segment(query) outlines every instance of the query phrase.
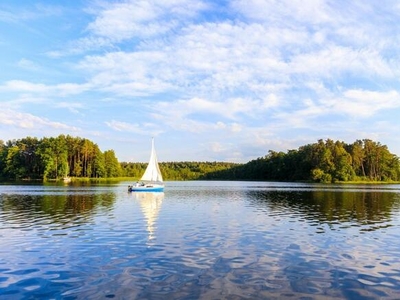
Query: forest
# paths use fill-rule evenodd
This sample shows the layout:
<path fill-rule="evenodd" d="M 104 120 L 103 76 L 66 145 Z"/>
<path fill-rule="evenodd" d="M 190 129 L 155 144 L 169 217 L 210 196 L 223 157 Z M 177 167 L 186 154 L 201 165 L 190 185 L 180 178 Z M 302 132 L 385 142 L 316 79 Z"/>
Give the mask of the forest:
<path fill-rule="evenodd" d="M 321 139 L 316 143 L 305 145 L 296 150 L 290 150 L 285 153 L 281 152 L 269 151 L 267 155 L 251 161 L 245 164 L 228 169 L 206 174 L 203 179 L 282 181 L 300 181 L 329 183 L 340 182 L 360 181 L 367 182 L 389 182 L 400 181 L 400 167 L 399 158 L 388 150 L 387 146 L 381 144 L 370 139 L 358 140 L 351 144 L 347 144 L 341 141 L 335 141 L 328 139 L 325 141 Z"/>
<path fill-rule="evenodd" d="M 206 174 L 218 174 L 223 171 L 236 167 L 241 165 L 241 164 L 225 162 L 160 162 L 159 165 L 164 180 L 194 180 L 205 179 Z M 129 177 L 140 178 L 144 172 L 147 165 L 147 163 L 130 163 L 122 162 L 121 165 L 123 172 L 124 176 Z"/>
<path fill-rule="evenodd" d="M 130 177 L 139 180 L 148 164 L 144 163 L 134 163 L 118 162 L 114 150 L 101 151 L 97 145 L 88 139 L 66 135 L 60 135 L 56 137 L 46 137 L 41 139 L 30 137 L 4 142 L 0 140 L 0 180 L 61 180 L 66 177 L 77 178 L 90 178 L 94 179 Z M 160 166 L 165 180 L 195 180 L 211 172 L 215 173 L 238 165 L 233 163 L 214 162 L 161 162 Z"/>
<path fill-rule="evenodd" d="M 273 181 L 297 181 L 320 182 L 328 183 L 357 181 L 380 182 L 389 182 L 400 181 L 400 165 L 399 158 L 388 150 L 387 146 L 368 139 L 358 140 L 351 144 L 328 139 L 302 146 L 296 150 L 290 150 L 285 153 L 269 150 L 268 154 L 243 164 L 224 162 L 160 162 L 160 168 L 165 180 L 250 180 Z M 98 179 L 103 178 L 116 178 L 127 177 L 139 180 L 146 167 L 147 163 L 119 162 L 113 150 L 100 151 L 98 145 L 87 139 L 65 135 L 59 135 L 58 137 L 40 138 L 30 137 L 4 142 L 0 140 L 0 180 L 59 180 L 65 177 Z"/>
<path fill-rule="evenodd" d="M 11 140 L 5 143 L 0 140 L 0 177 L 4 179 L 13 180 L 18 180 L 22 179 L 29 180 L 45 180 L 58 179 L 66 177 L 85 177 L 92 178 L 115 177 L 119 177 L 121 168 L 113 150 L 109 150 L 101 152 L 98 145 L 89 140 L 84 138 L 59 135 L 58 137 L 42 138 L 28 137 L 17 140 Z"/>

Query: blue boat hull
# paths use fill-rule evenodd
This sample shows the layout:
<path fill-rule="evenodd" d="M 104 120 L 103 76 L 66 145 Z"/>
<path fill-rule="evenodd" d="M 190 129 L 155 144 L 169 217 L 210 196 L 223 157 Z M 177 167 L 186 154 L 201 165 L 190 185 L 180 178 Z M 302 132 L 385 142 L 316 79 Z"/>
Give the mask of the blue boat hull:
<path fill-rule="evenodd" d="M 128 189 L 129 192 L 163 192 L 164 188 L 164 186 L 161 186 L 146 185 L 142 186 L 129 186 Z"/>

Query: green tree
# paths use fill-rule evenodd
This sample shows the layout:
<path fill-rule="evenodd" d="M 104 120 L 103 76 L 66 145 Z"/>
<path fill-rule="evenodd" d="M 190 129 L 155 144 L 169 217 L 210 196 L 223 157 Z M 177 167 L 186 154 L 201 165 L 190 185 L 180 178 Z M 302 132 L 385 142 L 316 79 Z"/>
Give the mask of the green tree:
<path fill-rule="evenodd" d="M 95 145 L 94 152 L 93 167 L 92 165 L 93 171 L 92 173 L 94 177 L 99 178 L 104 177 L 106 176 L 105 163 L 105 157 L 103 153 L 100 150 L 97 145 Z"/>
<path fill-rule="evenodd" d="M 104 168 L 106 176 L 107 177 L 116 177 L 120 176 L 121 172 L 121 168 L 119 163 L 115 155 L 115 154 L 114 150 L 108 150 L 104 152 Z"/>
<path fill-rule="evenodd" d="M 14 146 L 8 147 L 5 157 L 5 173 L 8 178 L 10 178 L 19 179 L 23 177 L 26 172 L 26 170 L 22 162 L 22 158 L 19 147 L 15 145 Z"/>
<path fill-rule="evenodd" d="M 65 137 L 64 135 L 60 135 L 59 137 L 55 138 L 43 138 L 38 150 L 40 156 L 41 156 L 44 167 L 43 179 L 57 179 L 65 176 L 69 173 L 68 160 L 67 149 Z"/>
<path fill-rule="evenodd" d="M 356 176 L 363 178 L 367 177 L 366 176 L 364 164 L 365 157 L 365 153 L 363 145 L 363 143 L 361 140 L 357 140 L 352 144 L 347 147 L 348 151 L 352 158 L 352 168 L 355 173 Z"/>

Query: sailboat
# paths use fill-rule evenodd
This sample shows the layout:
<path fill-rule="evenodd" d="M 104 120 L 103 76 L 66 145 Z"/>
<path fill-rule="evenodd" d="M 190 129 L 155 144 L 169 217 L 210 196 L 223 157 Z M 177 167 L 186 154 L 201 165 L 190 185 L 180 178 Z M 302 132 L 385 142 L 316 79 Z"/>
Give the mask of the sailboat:
<path fill-rule="evenodd" d="M 152 140 L 152 147 L 149 162 L 145 171 L 139 182 L 131 186 L 128 186 L 128 192 L 162 192 L 164 189 L 164 185 L 162 175 L 160 171 L 158 163 L 155 149 L 154 144 L 154 137 Z"/>

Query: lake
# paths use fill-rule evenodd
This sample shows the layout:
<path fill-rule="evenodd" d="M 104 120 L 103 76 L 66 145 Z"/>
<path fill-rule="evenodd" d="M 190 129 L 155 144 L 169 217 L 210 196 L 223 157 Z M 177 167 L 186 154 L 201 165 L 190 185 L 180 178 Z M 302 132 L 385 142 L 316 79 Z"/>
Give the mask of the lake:
<path fill-rule="evenodd" d="M 103 184 L 0 185 L 0 299 L 294 299 L 400 299 L 400 185 L 327 185 L 294 183 L 189 181 L 185 182 L 167 182 L 165 193 L 127 193 L 127 187 L 130 182 Z"/>

